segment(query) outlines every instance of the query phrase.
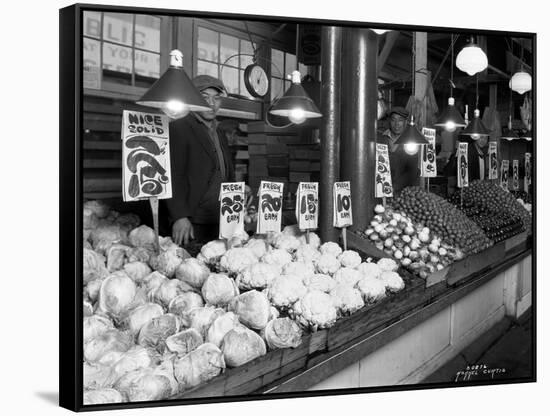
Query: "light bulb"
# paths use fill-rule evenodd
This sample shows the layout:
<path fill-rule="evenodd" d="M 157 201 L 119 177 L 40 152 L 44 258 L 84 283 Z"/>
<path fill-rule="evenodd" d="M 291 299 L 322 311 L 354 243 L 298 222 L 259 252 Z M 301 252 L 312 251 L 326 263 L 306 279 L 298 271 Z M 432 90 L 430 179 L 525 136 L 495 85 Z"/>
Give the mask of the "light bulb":
<path fill-rule="evenodd" d="M 445 125 L 445 130 L 449 132 L 453 132 L 455 131 L 457 127 L 455 122 L 451 121 L 447 121 Z"/>
<path fill-rule="evenodd" d="M 172 119 L 177 119 L 185 117 L 189 112 L 189 106 L 182 102 L 178 100 L 170 100 L 162 107 L 162 111 Z"/>
<path fill-rule="evenodd" d="M 404 146 L 404 151 L 409 155 L 413 155 L 417 154 L 419 147 L 419 145 L 415 143 L 406 143 Z"/>
<path fill-rule="evenodd" d="M 471 136 L 472 140 L 479 140 L 481 136 L 480 134 L 472 134 Z"/>
<path fill-rule="evenodd" d="M 304 110 L 300 108 L 296 108 L 291 110 L 289 116 L 290 121 L 296 124 L 300 124 L 304 122 L 306 120 L 306 116 Z"/>

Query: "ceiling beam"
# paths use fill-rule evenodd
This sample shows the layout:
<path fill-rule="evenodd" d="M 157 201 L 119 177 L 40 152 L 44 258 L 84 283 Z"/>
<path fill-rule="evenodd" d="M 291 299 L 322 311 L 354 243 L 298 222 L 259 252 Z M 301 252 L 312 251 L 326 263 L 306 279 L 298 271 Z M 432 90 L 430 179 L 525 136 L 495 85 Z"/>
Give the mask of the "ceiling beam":
<path fill-rule="evenodd" d="M 387 60 L 396 41 L 400 34 L 400 31 L 391 31 L 386 34 L 385 42 L 381 51 L 378 56 L 377 64 L 377 68 L 378 74 L 380 74 L 385 65 Z"/>

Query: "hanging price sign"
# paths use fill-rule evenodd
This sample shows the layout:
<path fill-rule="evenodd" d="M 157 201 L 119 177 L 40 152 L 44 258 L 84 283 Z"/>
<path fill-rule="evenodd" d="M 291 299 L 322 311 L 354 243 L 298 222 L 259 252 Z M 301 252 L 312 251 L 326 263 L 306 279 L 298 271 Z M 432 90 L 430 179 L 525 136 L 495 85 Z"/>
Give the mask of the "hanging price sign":
<path fill-rule="evenodd" d="M 509 170 L 509 160 L 502 160 L 501 167 L 500 184 L 503 189 L 508 190 L 509 188 L 508 184 Z"/>
<path fill-rule="evenodd" d="M 123 175 L 123 200 L 127 202 L 151 198 L 165 199 L 172 197 L 170 174 L 171 170 L 170 165 L 168 116 L 124 110 L 122 118 L 122 126 L 121 130 Z"/>
<path fill-rule="evenodd" d="M 519 160 L 513 160 L 513 182 L 512 186 L 513 190 L 519 190 Z"/>
<path fill-rule="evenodd" d="M 338 182 L 334 183 L 333 192 L 333 226 L 340 228 L 351 226 L 353 222 L 351 196 L 351 186 L 349 181 L 344 182 Z"/>
<path fill-rule="evenodd" d="M 461 188 L 469 186 L 468 171 L 468 143 L 464 143 L 460 142 L 459 145 L 457 157 L 457 186 Z"/>
<path fill-rule="evenodd" d="M 219 238 L 223 238 L 228 239 L 232 238 L 235 234 L 244 232 L 244 214 L 245 192 L 245 182 L 230 182 L 228 183 L 222 183 L 220 189 L 220 215 Z"/>
<path fill-rule="evenodd" d="M 524 190 L 528 193 L 529 185 L 531 185 L 531 153 L 525 153 L 525 165 L 524 186 Z"/>
<path fill-rule="evenodd" d="M 375 197 L 380 198 L 389 197 L 393 197 L 393 188 L 390 168 L 390 164 L 388 150 L 388 146 L 385 144 L 376 144 L 376 164 L 375 187 Z"/>
<path fill-rule="evenodd" d="M 498 171 L 497 148 L 497 142 L 495 141 L 490 141 L 489 144 L 488 154 L 489 158 L 489 162 L 488 179 L 493 180 L 499 179 L 498 178 Z"/>
<path fill-rule="evenodd" d="M 422 133 L 427 140 L 428 140 L 429 144 L 422 146 L 421 174 L 422 177 L 433 177 L 437 176 L 435 149 L 436 130 L 428 128 L 423 128 Z"/>
<path fill-rule="evenodd" d="M 261 234 L 265 234 L 269 232 L 280 232 L 281 228 L 282 212 L 283 183 L 263 181 L 262 180 L 259 189 L 259 210 L 256 233 Z"/>
<path fill-rule="evenodd" d="M 296 202 L 296 216 L 300 230 L 309 230 L 318 228 L 318 182 L 300 182 L 298 188 Z"/>

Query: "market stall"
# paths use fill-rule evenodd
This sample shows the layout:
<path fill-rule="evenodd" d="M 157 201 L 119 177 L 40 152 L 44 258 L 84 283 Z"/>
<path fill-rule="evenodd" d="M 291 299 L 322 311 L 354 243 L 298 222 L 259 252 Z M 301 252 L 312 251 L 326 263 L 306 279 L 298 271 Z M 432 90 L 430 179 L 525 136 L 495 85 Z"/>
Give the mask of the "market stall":
<path fill-rule="evenodd" d="M 321 66 L 324 85 L 302 82 L 299 71 L 293 71 L 287 94 L 270 106 L 267 95 L 249 82 L 250 103 L 235 97 L 219 97 L 224 123 L 232 125 L 231 162 L 237 169 L 236 181 L 219 180 L 219 238 L 179 245 L 173 232 L 163 232 L 158 205 L 180 191 L 172 185 L 176 170 L 169 124 L 178 119 L 150 89 L 137 101 L 145 106 L 117 102 L 116 110 L 95 98 L 85 99 L 84 110 L 113 116 L 108 126 L 91 115 L 85 127 L 83 230 L 83 354 L 84 404 L 232 396 L 419 383 L 506 316 L 517 318 L 531 309 L 533 234 L 531 173 L 534 157 L 531 145 L 503 147 L 495 127 L 472 131 L 481 121 L 478 109 L 470 123 L 442 132 L 447 124 L 436 118 L 434 90 L 425 69 L 428 64 L 427 33 L 406 32 L 412 78 L 401 91 L 390 90 L 396 108 L 398 94 L 410 95 L 406 109 L 379 111 L 385 105 L 379 81 L 396 36 L 388 39 L 380 49 L 378 35 L 368 29 L 353 30 L 325 26 L 319 32 L 321 52 L 310 67 Z M 289 113 L 283 98 L 306 96 L 308 121 Z M 403 117 L 403 130 L 395 137 L 392 124 L 384 134 L 377 128 L 385 114 Z M 413 161 L 407 173 L 415 185 L 398 181 L 396 166 Z M 179 51 L 172 51 L 169 72 L 183 72 Z M 196 112 L 210 107 L 191 86 L 196 97 Z M 522 108 L 522 117 L 530 126 L 529 100 Z M 274 117 L 289 117 L 290 125 L 277 126 Z M 491 103 L 486 122 L 495 119 L 495 103 Z M 310 98 L 305 88 L 317 88 L 316 101 Z M 453 96 L 440 118 L 453 110 Z M 257 25 L 257 34 L 270 29 Z M 478 83 L 474 80 L 477 107 Z"/>

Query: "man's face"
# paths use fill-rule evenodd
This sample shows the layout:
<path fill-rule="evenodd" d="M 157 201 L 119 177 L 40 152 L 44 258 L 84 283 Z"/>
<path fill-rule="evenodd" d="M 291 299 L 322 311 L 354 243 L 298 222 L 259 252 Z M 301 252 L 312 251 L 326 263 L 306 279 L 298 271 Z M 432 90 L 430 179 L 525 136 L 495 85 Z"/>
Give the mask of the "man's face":
<path fill-rule="evenodd" d="M 400 135 L 404 130 L 406 121 L 404 117 L 398 114 L 395 113 L 390 116 L 390 128 L 391 132 L 395 135 Z"/>
<path fill-rule="evenodd" d="M 207 120 L 212 120 L 215 118 L 218 111 L 221 105 L 221 101 L 222 95 L 217 89 L 213 88 L 208 88 L 200 92 L 201 94 L 207 103 L 208 103 L 212 110 L 205 112 L 200 113 L 201 117 Z"/>

